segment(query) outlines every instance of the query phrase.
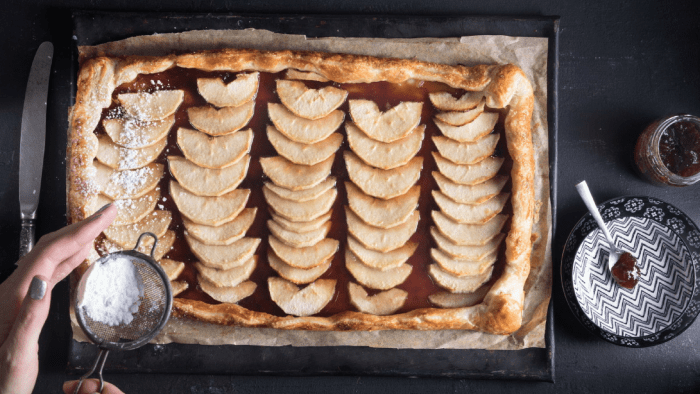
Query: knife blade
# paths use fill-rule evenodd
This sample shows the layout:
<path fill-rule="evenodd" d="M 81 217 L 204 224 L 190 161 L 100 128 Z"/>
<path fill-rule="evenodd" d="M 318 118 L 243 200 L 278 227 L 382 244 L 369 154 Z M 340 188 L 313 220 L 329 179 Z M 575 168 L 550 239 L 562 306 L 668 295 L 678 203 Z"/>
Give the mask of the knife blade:
<path fill-rule="evenodd" d="M 51 42 L 43 42 L 39 47 L 32 62 L 25 95 L 21 126 L 20 152 L 19 163 L 19 191 L 20 213 L 22 225 L 20 235 L 20 258 L 33 248 L 35 240 L 35 233 L 36 213 L 39 201 L 46 133 L 46 115 L 48 88 L 53 52 L 53 46 Z"/>

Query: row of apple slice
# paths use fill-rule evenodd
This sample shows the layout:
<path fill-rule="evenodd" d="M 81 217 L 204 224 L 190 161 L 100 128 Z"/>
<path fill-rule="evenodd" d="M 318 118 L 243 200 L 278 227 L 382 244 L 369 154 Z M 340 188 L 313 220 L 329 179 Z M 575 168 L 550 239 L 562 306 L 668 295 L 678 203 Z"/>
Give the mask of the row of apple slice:
<path fill-rule="evenodd" d="M 243 130 L 253 115 L 258 86 L 259 73 L 237 74 L 235 79 L 227 84 L 220 78 L 201 78 L 197 80 L 198 91 L 207 101 L 215 106 L 194 107 L 187 109 L 189 122 L 196 130 L 181 128 L 177 130 L 177 143 L 184 156 L 168 156 L 169 169 L 175 180 L 170 183 L 170 192 L 183 217 L 183 223 L 186 229 L 185 238 L 192 252 L 200 261 L 194 264 L 198 272 L 199 287 L 213 298 L 221 302 L 234 303 L 253 294 L 257 285 L 248 279 L 257 266 L 257 257 L 255 253 L 261 239 L 245 237 L 257 214 L 256 208 L 245 208 L 250 194 L 249 190 L 238 188 L 247 175 L 250 159 L 249 153 L 253 143 L 253 132 L 249 129 Z"/>
<path fill-rule="evenodd" d="M 430 100 L 437 109 L 443 111 L 436 114 L 434 122 L 444 135 L 432 137 L 438 152 L 433 153 L 438 169 L 433 175 L 439 189 L 431 192 L 440 211 L 432 211 L 432 218 L 435 225 L 430 231 L 438 248 L 431 248 L 431 256 L 435 263 L 429 266 L 429 273 L 436 283 L 449 291 L 432 294 L 429 298 L 433 304 L 443 307 L 461 307 L 473 305 L 481 301 L 489 287 L 483 284 L 490 280 L 500 245 L 505 236 L 500 233 L 508 217 L 500 213 L 508 200 L 509 194 L 500 192 L 507 181 L 507 176 L 497 175 L 505 159 L 492 157 L 500 136 L 492 133 L 498 118 L 498 113 L 485 111 L 485 100 L 480 92 L 469 92 L 457 99 L 447 92 L 430 93 Z"/>
<path fill-rule="evenodd" d="M 180 90 L 170 90 L 151 93 L 127 93 L 118 95 L 122 110 L 122 118 L 104 119 L 103 124 L 106 134 L 99 137 L 95 165 L 95 180 L 100 193 L 89 203 L 88 210 L 95 210 L 106 203 L 113 202 L 119 209 L 113 225 L 104 231 L 105 236 L 100 245 L 104 253 L 133 248 L 140 234 L 146 231 L 154 232 L 159 238 L 159 242 L 154 252 L 154 257 L 159 262 L 170 278 L 174 293 L 178 293 L 187 288 L 187 282 L 175 280 L 184 268 L 185 264 L 162 258 L 171 249 L 175 239 L 175 233 L 167 230 L 172 217 L 169 211 L 155 209 L 161 197 L 157 184 L 163 173 L 163 166 L 151 163 L 160 155 L 166 144 L 168 132 L 174 122 L 174 113 L 182 102 L 185 93 Z M 149 240 L 140 246 L 142 252 L 149 253 L 153 242 Z"/>
<path fill-rule="evenodd" d="M 342 136 L 335 132 L 342 122 L 345 114 L 337 109 L 346 99 L 347 91 L 330 86 L 319 89 L 308 89 L 302 81 L 276 80 L 276 90 L 282 104 L 268 103 L 268 113 L 273 125 L 267 127 L 268 139 L 280 156 L 264 158 L 260 161 L 264 172 L 271 182 L 266 182 L 263 191 L 273 219 L 268 221 L 269 236 L 268 263 L 278 273 L 279 277 L 268 277 L 268 283 L 271 299 L 287 314 L 298 316 L 308 316 L 320 312 L 331 300 L 335 292 L 336 281 L 331 279 L 319 279 L 329 268 L 339 245 L 339 241 L 326 237 L 331 227 L 332 206 L 337 196 L 336 181 L 330 174 L 335 154 L 342 142 Z"/>
<path fill-rule="evenodd" d="M 383 112 L 374 102 L 367 100 L 351 100 L 349 107 L 353 122 L 348 122 L 345 127 L 351 151 L 345 151 L 345 163 L 351 182 L 346 182 L 348 205 L 345 210 L 349 232 L 345 257 L 346 267 L 359 284 L 349 283 L 350 302 L 361 312 L 378 315 L 393 314 L 402 307 L 408 298 L 408 293 L 396 287 L 405 281 L 411 273 L 413 267 L 406 263 L 418 246 L 409 241 L 416 230 L 419 218 L 417 209 L 421 186 L 414 186 L 419 179 L 422 166 L 422 157 L 416 157 L 424 138 L 425 126 L 420 124 L 422 102 L 403 102 Z M 376 294 L 370 295 L 365 288 L 374 289 Z"/>

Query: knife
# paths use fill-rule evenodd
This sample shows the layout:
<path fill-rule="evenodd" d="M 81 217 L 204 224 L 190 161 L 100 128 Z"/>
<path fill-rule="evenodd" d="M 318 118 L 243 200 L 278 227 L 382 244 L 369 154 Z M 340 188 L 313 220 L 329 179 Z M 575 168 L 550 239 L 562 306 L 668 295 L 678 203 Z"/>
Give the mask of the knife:
<path fill-rule="evenodd" d="M 46 126 L 46 115 L 48 88 L 53 52 L 53 46 L 51 42 L 43 42 L 39 47 L 32 62 L 25 95 L 21 127 L 21 132 L 19 166 L 19 196 L 21 221 L 20 244 L 20 258 L 26 254 L 33 248 L 35 241 L 35 233 L 36 213 L 39 201 L 45 144 Z"/>

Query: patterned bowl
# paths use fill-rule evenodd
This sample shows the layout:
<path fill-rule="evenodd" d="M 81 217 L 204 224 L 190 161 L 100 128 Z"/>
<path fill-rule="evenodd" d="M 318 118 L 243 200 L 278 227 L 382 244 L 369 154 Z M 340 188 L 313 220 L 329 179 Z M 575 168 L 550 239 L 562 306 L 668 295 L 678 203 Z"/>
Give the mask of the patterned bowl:
<path fill-rule="evenodd" d="M 690 218 L 671 204 L 650 197 L 622 197 L 607 201 L 598 207 L 617 246 L 636 257 L 641 273 L 639 283 L 632 289 L 625 289 L 615 283 L 607 267 L 608 253 L 608 244 L 593 218 L 587 212 L 574 227 L 566 242 L 562 258 L 561 271 L 562 283 L 567 303 L 578 320 L 591 332 L 614 344 L 632 347 L 648 347 L 668 341 L 683 332 L 695 319 L 700 312 L 700 231 Z"/>

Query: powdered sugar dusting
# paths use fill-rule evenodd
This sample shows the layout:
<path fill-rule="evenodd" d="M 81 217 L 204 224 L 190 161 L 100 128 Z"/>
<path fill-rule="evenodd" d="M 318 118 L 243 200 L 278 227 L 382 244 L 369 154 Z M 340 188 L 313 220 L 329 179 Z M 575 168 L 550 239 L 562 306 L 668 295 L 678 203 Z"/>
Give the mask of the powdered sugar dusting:
<path fill-rule="evenodd" d="M 132 195 L 141 189 L 148 181 L 153 172 L 153 170 L 149 167 L 145 167 L 137 169 L 113 172 L 110 178 L 111 183 L 124 190 L 125 194 Z"/>
<path fill-rule="evenodd" d="M 123 199 L 121 200 L 116 200 L 115 203 L 116 207 L 117 206 L 118 210 L 132 210 L 136 208 L 137 206 L 133 199 Z"/>
<path fill-rule="evenodd" d="M 138 312 L 141 299 L 144 295 L 144 286 L 135 266 L 128 258 L 120 256 L 109 258 L 103 262 L 93 266 L 85 285 L 85 292 L 80 305 L 91 319 L 112 326 L 131 323 L 134 313 Z"/>
<path fill-rule="evenodd" d="M 128 118 L 124 118 L 123 124 L 123 128 L 120 135 L 120 140 L 125 147 L 137 148 L 149 143 L 150 141 L 150 137 L 147 133 L 143 133 L 143 129 L 149 127 L 153 127 L 163 122 L 162 120 L 156 121 L 145 121 L 135 118 L 130 117 Z"/>
<path fill-rule="evenodd" d="M 133 168 L 138 166 L 139 162 L 140 151 L 133 149 L 120 148 L 119 155 L 120 159 L 118 165 L 118 169 L 126 169 Z"/>

